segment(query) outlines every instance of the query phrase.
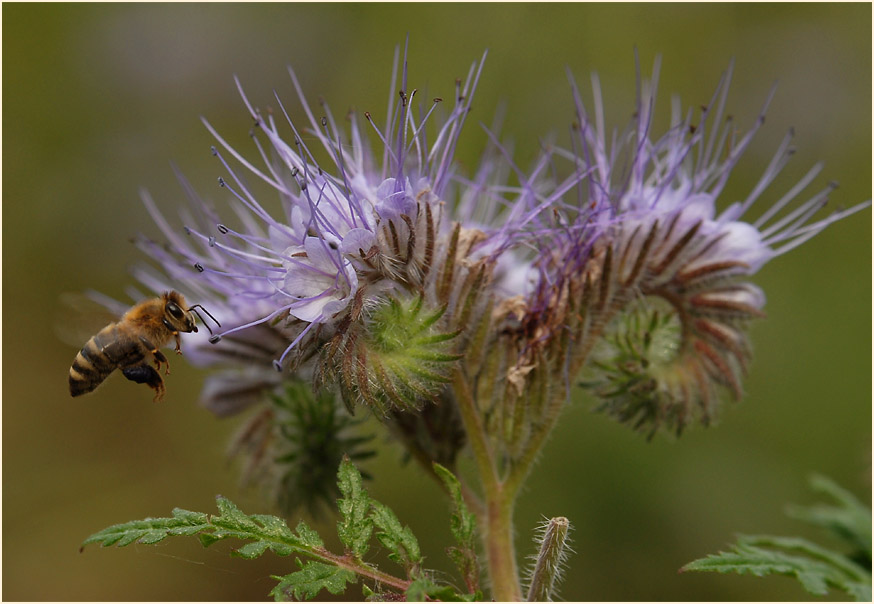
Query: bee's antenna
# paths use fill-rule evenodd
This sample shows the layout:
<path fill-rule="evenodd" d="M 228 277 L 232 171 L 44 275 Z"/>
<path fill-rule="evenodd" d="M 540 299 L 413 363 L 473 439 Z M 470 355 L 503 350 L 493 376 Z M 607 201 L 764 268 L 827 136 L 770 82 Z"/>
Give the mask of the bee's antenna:
<path fill-rule="evenodd" d="M 196 304 L 189 307 L 189 310 L 195 313 L 200 319 L 204 326 L 206 326 L 211 335 L 213 334 L 211 329 L 200 314 L 195 308 L 200 308 L 207 315 L 216 323 L 219 328 L 221 325 L 201 304 Z"/>

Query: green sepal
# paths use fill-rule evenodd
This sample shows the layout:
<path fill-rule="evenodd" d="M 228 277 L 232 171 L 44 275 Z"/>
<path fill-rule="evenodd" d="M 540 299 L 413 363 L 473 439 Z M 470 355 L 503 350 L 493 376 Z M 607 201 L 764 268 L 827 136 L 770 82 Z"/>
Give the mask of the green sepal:
<path fill-rule="evenodd" d="M 401 300 L 389 296 L 375 305 L 365 318 L 349 323 L 326 348 L 317 372 L 320 380 L 333 376 L 339 384 L 339 390 L 348 409 L 359 403 L 365 404 L 381 416 L 386 416 L 391 409 L 421 409 L 427 402 L 436 402 L 447 384 L 452 367 L 464 356 L 455 350 L 458 345 L 454 342 L 462 332 L 458 330 L 449 330 L 445 319 L 446 307 L 427 308 L 422 294 Z"/>
<path fill-rule="evenodd" d="M 362 420 L 354 420 L 337 406 L 336 394 L 330 390 L 313 391 L 311 384 L 294 379 L 286 382 L 284 393 L 270 396 L 271 427 L 268 437 L 268 450 L 260 452 L 261 465 L 253 471 L 254 479 L 264 482 L 276 499 L 281 515 L 289 518 L 303 506 L 315 520 L 322 517 L 327 510 L 333 510 L 340 493 L 336 484 L 337 469 L 345 455 L 357 463 L 372 455 L 373 451 L 365 448 L 372 435 L 359 435 L 355 431 Z"/>

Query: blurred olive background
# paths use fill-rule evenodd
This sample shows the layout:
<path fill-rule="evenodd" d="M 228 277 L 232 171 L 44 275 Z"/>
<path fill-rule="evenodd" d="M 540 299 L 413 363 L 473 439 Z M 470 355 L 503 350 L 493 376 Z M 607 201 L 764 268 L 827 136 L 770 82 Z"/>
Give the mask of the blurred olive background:
<path fill-rule="evenodd" d="M 777 199 L 820 158 L 827 168 L 811 189 L 839 179 L 833 203 L 847 207 L 871 196 L 871 6 L 866 4 L 738 5 L 508 5 L 3 4 L 3 597 L 8 600 L 264 600 L 274 583 L 270 575 L 293 571 L 293 561 L 268 555 L 254 562 L 228 558 L 229 543 L 204 550 L 194 539 L 115 550 L 77 548 L 87 535 L 112 523 L 168 514 L 174 506 L 212 512 L 217 492 L 230 497 L 251 513 L 268 511 L 258 493 L 241 490 L 224 452 L 237 420 L 218 420 L 195 404 L 203 374 L 176 359 L 164 404 L 153 404 L 151 391 L 113 375 L 96 394 L 71 401 L 66 374 L 77 349 L 57 338 L 61 294 L 93 288 L 123 300 L 130 267 L 143 259 L 128 240 L 136 233 L 159 234 L 139 201 L 138 188 L 147 187 L 170 218 L 185 201 L 169 163 L 174 161 L 202 194 L 221 203 L 224 194 L 215 183 L 222 170 L 209 151 L 212 140 L 198 120 L 203 115 L 248 154 L 250 121 L 231 79 L 237 73 L 254 103 L 275 106 L 274 87 L 285 101 L 295 97 L 285 66 L 294 66 L 312 102 L 323 96 L 339 117 L 351 106 L 383 116 L 394 49 L 409 34 L 410 83 L 431 96 L 453 97 L 454 82 L 487 47 L 490 51 L 458 159 L 471 166 L 487 139 L 477 122 L 490 123 L 499 104 L 507 106 L 504 132 L 513 136 L 519 165 L 528 165 L 544 137 L 566 142 L 573 111 L 565 70 L 568 66 L 590 100 L 589 73 L 600 72 L 609 123 L 622 128 L 634 111 L 634 46 L 647 74 L 657 53 L 663 56 L 658 113 L 666 122 L 672 92 L 689 107 L 706 103 L 732 56 L 737 62 L 728 107 L 742 129 L 751 125 L 773 82 L 780 82 L 764 128 L 730 180 L 725 199 L 743 198 L 758 179 L 787 129 L 796 127 L 798 153 L 760 204 Z M 581 396 L 569 407 L 518 505 L 517 530 L 520 556 L 532 553 L 531 532 L 542 516 L 566 515 L 574 523 L 574 554 L 560 595 L 567 600 L 794 600 L 808 597 L 791 579 L 677 574 L 678 567 L 732 542 L 735 532 L 818 535 L 783 516 L 787 502 L 810 503 L 807 475 L 821 471 L 870 501 L 871 443 L 871 214 L 866 210 L 769 265 L 755 278 L 768 294 L 768 318 L 752 326 L 756 354 L 742 403 L 726 405 L 717 427 L 692 429 L 679 440 L 659 436 L 653 443 L 591 410 L 592 404 Z M 415 530 L 432 568 L 450 572 L 448 506 L 438 489 L 415 466 L 401 466 L 399 449 L 380 440 L 381 456 L 366 467 L 377 477 L 368 488 Z M 323 534 L 333 534 L 333 519 L 320 523 Z"/>

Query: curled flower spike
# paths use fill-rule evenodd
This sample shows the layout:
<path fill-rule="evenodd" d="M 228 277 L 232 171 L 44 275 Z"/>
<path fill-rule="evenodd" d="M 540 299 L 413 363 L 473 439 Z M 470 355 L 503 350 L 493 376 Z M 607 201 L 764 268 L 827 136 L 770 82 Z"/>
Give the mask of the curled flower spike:
<path fill-rule="evenodd" d="M 789 132 L 762 177 L 745 199 L 716 210 L 728 177 L 762 124 L 773 90 L 751 130 L 739 137 L 730 118 L 723 118 L 732 69 L 723 75 L 712 98 L 694 123 L 692 110 L 683 117 L 676 102 L 670 130 L 659 139 L 650 134 L 659 64 L 655 63 L 653 82 L 640 85 L 635 121 L 629 133 L 608 149 L 599 82 L 594 76 L 595 110 L 593 118 L 586 110 L 572 82 L 579 124 L 576 150 L 566 155 L 590 175 L 587 186 L 592 245 L 583 251 L 586 275 L 599 284 L 599 320 L 607 321 L 618 311 L 625 311 L 608 329 L 607 345 L 595 359 L 604 372 L 590 384 L 603 401 L 602 408 L 639 427 L 672 426 L 678 433 L 695 416 L 707 424 L 715 412 L 718 387 L 725 387 L 738 399 L 742 394 L 741 380 L 751 356 L 745 328 L 750 319 L 763 316 L 764 293 L 742 279 L 758 271 L 765 263 L 796 247 L 834 222 L 867 206 L 868 202 L 814 221 L 815 214 L 825 205 L 833 183 L 797 205 L 792 203 L 820 171 L 820 164 L 751 222 L 743 218 L 764 194 L 792 154 Z M 667 357 L 663 350 L 654 357 L 648 343 L 665 332 L 652 309 L 665 305 L 676 317 L 675 341 Z M 637 325 L 652 325 L 637 332 L 629 326 L 629 317 L 639 312 L 650 313 L 636 318 Z M 616 157 L 629 157 L 630 170 L 619 174 Z"/>

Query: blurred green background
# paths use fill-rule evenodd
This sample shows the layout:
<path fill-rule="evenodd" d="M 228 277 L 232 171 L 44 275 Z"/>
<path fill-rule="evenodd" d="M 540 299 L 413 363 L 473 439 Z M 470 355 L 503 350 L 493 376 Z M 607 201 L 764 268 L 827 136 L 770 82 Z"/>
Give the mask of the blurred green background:
<path fill-rule="evenodd" d="M 339 117 L 351 106 L 383 114 L 394 47 L 410 34 L 410 84 L 451 99 L 455 79 L 488 47 L 489 56 L 458 157 L 469 165 L 486 142 L 478 121 L 489 123 L 500 102 L 508 107 L 504 132 L 513 136 L 521 166 L 532 160 L 540 138 L 551 132 L 564 143 L 572 116 L 565 66 L 572 70 L 589 100 L 589 72 L 600 73 L 610 123 L 623 127 L 633 111 L 635 44 L 647 73 L 656 54 L 664 56 L 657 113 L 667 119 L 670 93 L 678 92 L 687 107 L 706 103 L 731 57 L 737 62 L 728 106 L 742 129 L 750 125 L 775 79 L 780 83 L 765 126 L 730 181 L 726 199 L 742 198 L 756 182 L 788 127 L 796 127 L 798 152 L 766 199 L 775 200 L 821 158 L 827 167 L 814 186 L 840 180 L 833 203 L 850 206 L 871 196 L 871 6 L 867 4 L 600 5 L 566 4 L 413 5 L 167 4 L 3 4 L 3 598 L 9 600 L 260 600 L 273 588 L 270 574 L 290 572 L 292 561 L 268 555 L 254 563 L 228 557 L 226 543 L 204 550 L 193 540 L 115 550 L 77 549 L 84 536 L 115 522 L 168 514 L 174 506 L 212 512 L 217 492 L 230 497 L 250 512 L 267 511 L 257 493 L 241 490 L 223 455 L 237 420 L 219 421 L 195 404 L 203 374 L 176 360 L 164 404 L 151 404 L 152 392 L 114 376 L 92 397 L 70 400 L 66 372 L 77 350 L 56 337 L 61 293 L 93 288 L 123 300 L 130 266 L 143 259 L 128 241 L 137 231 L 158 235 L 137 195 L 145 185 L 171 217 L 184 198 L 169 165 L 174 160 L 203 195 L 222 200 L 216 181 L 222 170 L 208 150 L 213 141 L 197 119 L 203 115 L 248 153 L 249 120 L 231 79 L 237 73 L 257 105 L 273 104 L 272 91 L 294 98 L 285 67 L 293 64 L 311 100 L 324 96 Z M 806 533 L 782 514 L 785 503 L 813 501 L 805 483 L 810 472 L 822 472 L 871 501 L 871 213 L 866 210 L 763 269 L 755 281 L 767 291 L 769 317 L 752 327 L 756 353 L 742 403 L 725 406 L 719 426 L 692 429 L 679 441 L 662 437 L 650 442 L 598 414 L 581 397 L 568 409 L 520 501 L 516 520 L 520 555 L 531 554 L 531 531 L 542 516 L 565 515 L 574 523 L 574 554 L 560 595 L 567 600 L 794 600 L 808 597 L 791 579 L 676 574 L 684 563 L 724 547 L 737 532 Z M 448 572 L 448 507 L 438 490 L 416 467 L 399 465 L 399 449 L 381 442 L 384 455 L 366 467 L 377 477 L 368 488 L 415 530 L 432 567 Z"/>

